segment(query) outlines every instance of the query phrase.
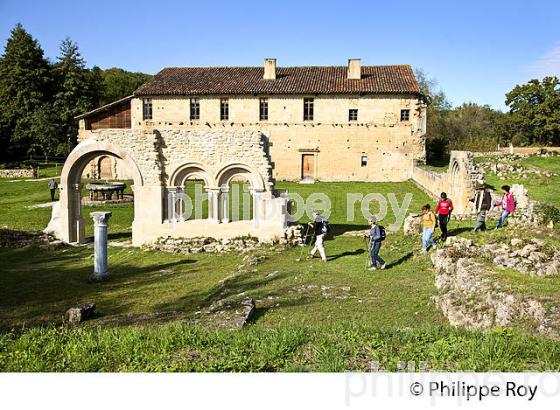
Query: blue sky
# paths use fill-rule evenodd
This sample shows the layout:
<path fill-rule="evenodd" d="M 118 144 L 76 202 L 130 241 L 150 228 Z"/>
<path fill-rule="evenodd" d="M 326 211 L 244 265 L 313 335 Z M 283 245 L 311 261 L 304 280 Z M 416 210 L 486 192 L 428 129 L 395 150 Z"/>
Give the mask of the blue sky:
<path fill-rule="evenodd" d="M 261 65 L 265 57 L 277 57 L 279 65 L 345 65 L 348 58 L 361 58 L 364 65 L 409 64 L 423 69 L 437 80 L 454 105 L 472 101 L 505 110 L 504 95 L 517 84 L 548 75 L 560 75 L 560 1 L 426 1 L 294 1 L 290 0 L 272 1 L 142 1 L 68 0 L 54 1 L 0 0 L 0 40 L 3 47 L 12 27 L 19 21 L 40 43 L 51 60 L 56 57 L 60 40 L 67 36 L 78 42 L 81 51 L 89 66 L 96 65 L 105 68 L 116 66 L 129 70 L 153 73 L 166 66 Z"/>

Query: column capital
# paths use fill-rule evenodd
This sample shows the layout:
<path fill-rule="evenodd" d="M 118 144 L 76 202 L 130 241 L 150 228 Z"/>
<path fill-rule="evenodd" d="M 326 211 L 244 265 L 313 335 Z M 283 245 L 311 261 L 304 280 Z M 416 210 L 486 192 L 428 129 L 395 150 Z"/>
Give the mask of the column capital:
<path fill-rule="evenodd" d="M 94 212 L 91 212 L 89 216 L 93 218 L 94 224 L 96 226 L 107 226 L 108 221 L 111 216 L 112 216 L 112 212 L 98 211 Z"/>

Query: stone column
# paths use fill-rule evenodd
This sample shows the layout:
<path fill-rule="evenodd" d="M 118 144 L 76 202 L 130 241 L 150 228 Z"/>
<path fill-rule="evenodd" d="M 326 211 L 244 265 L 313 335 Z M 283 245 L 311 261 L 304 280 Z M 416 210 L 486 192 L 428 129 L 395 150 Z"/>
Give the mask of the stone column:
<path fill-rule="evenodd" d="M 228 213 L 229 189 L 228 187 L 222 187 L 220 191 L 220 213 L 221 211 L 220 219 L 222 223 L 228 223 L 229 221 Z"/>
<path fill-rule="evenodd" d="M 94 224 L 94 271 L 92 276 L 92 280 L 97 281 L 103 281 L 108 279 L 109 275 L 107 268 L 107 241 L 108 221 L 112 213 L 110 212 L 93 212 L 89 214 L 93 218 Z"/>
<path fill-rule="evenodd" d="M 254 226 L 258 228 L 261 224 L 261 220 L 262 196 L 262 192 L 253 192 L 253 222 Z"/>
<path fill-rule="evenodd" d="M 78 184 L 72 184 L 72 194 L 73 200 L 72 206 L 74 209 L 75 221 L 76 219 L 75 232 L 76 237 L 74 242 L 85 243 L 85 222 L 84 218 L 82 214 L 81 205 L 81 190 L 82 186 L 79 182 Z"/>
<path fill-rule="evenodd" d="M 208 191 L 208 219 L 213 222 L 218 223 L 220 222 L 219 213 L 219 189 L 209 188 Z"/>

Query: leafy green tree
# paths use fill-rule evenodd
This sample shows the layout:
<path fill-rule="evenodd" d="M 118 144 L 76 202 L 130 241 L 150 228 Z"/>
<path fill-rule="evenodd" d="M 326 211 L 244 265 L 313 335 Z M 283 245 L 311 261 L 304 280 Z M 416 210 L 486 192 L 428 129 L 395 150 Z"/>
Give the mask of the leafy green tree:
<path fill-rule="evenodd" d="M 506 94 L 506 104 L 510 109 L 510 116 L 515 132 L 516 143 L 526 145 L 534 144 L 543 145 L 560 145 L 560 80 L 556 77 L 546 77 L 541 81 L 534 79 L 525 84 L 516 86 L 513 90 Z"/>
<path fill-rule="evenodd" d="M 103 71 L 103 94 L 99 105 L 103 105 L 112 102 L 130 95 L 142 84 L 148 80 L 152 76 L 147 74 L 134 72 L 129 72 L 119 68 L 111 68 Z"/>
<path fill-rule="evenodd" d="M 34 138 L 33 123 L 36 119 L 33 114 L 52 98 L 53 84 L 49 63 L 44 57 L 44 53 L 37 41 L 26 31 L 21 24 L 17 24 L 11 31 L 11 35 L 6 44 L 3 55 L 0 61 L 0 100 L 2 104 L 0 112 L 0 129 L 1 137 L 0 156 L 11 159 L 18 158 L 29 153 Z"/>

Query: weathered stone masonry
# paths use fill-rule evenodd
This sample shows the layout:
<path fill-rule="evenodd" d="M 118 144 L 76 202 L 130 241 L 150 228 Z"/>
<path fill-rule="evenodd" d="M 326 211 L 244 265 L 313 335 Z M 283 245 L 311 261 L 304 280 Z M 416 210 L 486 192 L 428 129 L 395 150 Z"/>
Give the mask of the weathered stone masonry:
<path fill-rule="evenodd" d="M 94 132 L 74 149 L 66 161 L 61 178 L 61 198 L 59 207 L 53 208 L 53 218 L 48 229 L 66 242 L 78 242 L 84 239 L 85 220 L 81 213 L 80 180 L 84 169 L 91 159 L 100 155 L 111 155 L 120 159 L 131 172 L 134 182 L 134 201 L 133 243 L 139 245 L 153 242 L 160 237 L 185 237 L 208 236 L 211 230 L 212 236 L 224 238 L 251 235 L 266 240 L 280 238 L 286 225 L 286 197 L 277 197 L 274 190 L 266 136 L 259 132 L 251 131 L 220 131 L 149 129 L 103 129 Z M 209 219 L 168 222 L 166 212 L 169 193 L 181 188 L 190 176 L 204 180 L 209 202 Z M 232 178 L 241 175 L 249 181 L 254 205 L 252 221 L 228 222 L 227 217 L 227 205 L 228 185 Z"/>

